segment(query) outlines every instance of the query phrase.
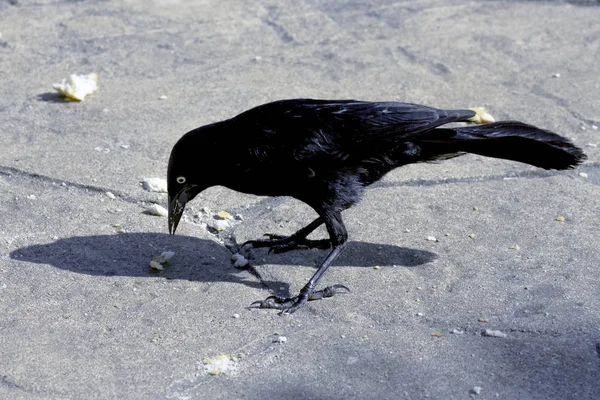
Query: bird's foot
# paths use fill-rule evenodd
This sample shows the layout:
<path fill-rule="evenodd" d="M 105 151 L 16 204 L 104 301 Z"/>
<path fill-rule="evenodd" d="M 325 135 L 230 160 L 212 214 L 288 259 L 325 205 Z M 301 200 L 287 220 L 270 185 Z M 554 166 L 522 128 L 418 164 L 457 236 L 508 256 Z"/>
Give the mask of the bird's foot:
<path fill-rule="evenodd" d="M 269 253 L 282 253 L 296 249 L 326 249 L 332 246 L 329 239 L 312 240 L 304 237 L 300 237 L 293 235 L 289 236 L 285 236 L 274 234 L 265 234 L 268 238 L 268 239 L 248 241 L 242 244 L 241 248 L 248 246 L 254 248 L 269 247 Z"/>
<path fill-rule="evenodd" d="M 277 296 L 268 296 L 265 300 L 253 302 L 248 308 L 264 308 L 280 310 L 280 315 L 287 314 L 291 314 L 306 304 L 307 301 L 319 300 L 325 298 L 332 297 L 337 293 L 345 293 L 339 291 L 343 289 L 348 292 L 351 290 L 345 286 L 340 284 L 336 284 L 317 291 L 309 292 L 301 291 L 299 295 L 294 297 L 288 298 Z"/>

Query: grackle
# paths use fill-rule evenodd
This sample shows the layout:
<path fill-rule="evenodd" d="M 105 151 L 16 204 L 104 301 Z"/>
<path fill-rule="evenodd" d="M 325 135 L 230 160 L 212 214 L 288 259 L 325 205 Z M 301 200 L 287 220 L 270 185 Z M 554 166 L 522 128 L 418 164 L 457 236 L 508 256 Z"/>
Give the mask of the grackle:
<path fill-rule="evenodd" d="M 317 282 L 346 246 L 348 236 L 340 213 L 359 201 L 365 188 L 380 179 L 391 170 L 407 164 L 445 159 L 468 153 L 522 162 L 542 168 L 560 170 L 572 168 L 586 159 L 585 154 L 568 139 L 546 130 L 517 121 L 507 121 L 471 126 L 443 126 L 449 123 L 467 121 L 476 115 L 473 110 L 441 110 L 421 105 L 398 102 L 373 102 L 346 100 L 291 99 L 272 102 L 256 107 L 227 120 L 200 127 L 185 134 L 173 147 L 168 166 L 169 232 L 174 235 L 186 203 L 208 187 L 221 185 L 237 191 L 264 196 L 290 196 L 307 203 L 319 216 L 306 226 L 290 236 L 272 236 L 268 239 L 250 241 L 243 244 L 255 247 L 269 247 L 271 251 L 282 252 L 301 247 L 332 248 L 325 260 L 297 296 L 290 298 L 272 296 L 251 305 L 260 308 L 275 308 L 284 313 L 293 313 L 308 301 L 332 296 L 346 286 L 334 285 L 316 291 Z M 310 240 L 306 237 L 323 223 L 329 235 L 329 240 Z M 231 162 L 222 162 L 222 149 L 227 149 Z"/>

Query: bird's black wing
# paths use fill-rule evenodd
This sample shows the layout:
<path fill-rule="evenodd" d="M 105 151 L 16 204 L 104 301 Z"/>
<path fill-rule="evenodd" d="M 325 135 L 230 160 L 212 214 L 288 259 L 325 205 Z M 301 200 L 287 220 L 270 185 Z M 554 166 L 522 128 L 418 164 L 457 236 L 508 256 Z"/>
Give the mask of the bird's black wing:
<path fill-rule="evenodd" d="M 327 156 L 330 162 L 336 159 L 343 160 L 351 156 L 366 156 L 380 152 L 397 142 L 413 139 L 421 134 L 446 123 L 466 120 L 476 114 L 471 110 L 442 110 L 415 104 L 398 102 L 370 102 L 350 100 L 328 100 L 294 99 L 278 101 L 259 106 L 243 113 L 233 119 L 242 127 L 240 140 L 247 141 L 249 148 L 266 157 L 292 157 L 298 161 Z"/>

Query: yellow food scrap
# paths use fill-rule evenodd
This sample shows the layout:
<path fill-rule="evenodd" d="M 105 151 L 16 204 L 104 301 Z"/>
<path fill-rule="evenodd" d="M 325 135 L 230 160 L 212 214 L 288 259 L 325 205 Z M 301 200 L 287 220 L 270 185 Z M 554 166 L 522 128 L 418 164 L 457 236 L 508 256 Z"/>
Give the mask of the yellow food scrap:
<path fill-rule="evenodd" d="M 561 222 L 565 221 L 565 217 L 563 216 L 558 216 L 554 219 L 557 221 Z"/>
<path fill-rule="evenodd" d="M 227 220 L 232 219 L 232 217 L 228 212 L 224 211 L 219 211 L 215 216 L 215 218 L 223 220 Z"/>
<path fill-rule="evenodd" d="M 436 333 L 432 333 L 431 336 L 438 337 L 442 337 L 443 335 L 443 333 L 441 332 L 434 332 Z"/>
<path fill-rule="evenodd" d="M 57 83 L 53 84 L 53 88 L 68 98 L 78 101 L 83 101 L 86 96 L 96 91 L 97 89 L 98 74 L 94 72 L 87 75 L 81 75 L 71 74 L 68 79 L 63 79 L 61 83 Z"/>
<path fill-rule="evenodd" d="M 477 114 L 475 116 L 470 118 L 469 121 L 476 124 L 485 124 L 495 122 L 495 121 L 494 117 L 489 114 L 483 107 L 475 107 L 469 109 L 473 111 Z"/>

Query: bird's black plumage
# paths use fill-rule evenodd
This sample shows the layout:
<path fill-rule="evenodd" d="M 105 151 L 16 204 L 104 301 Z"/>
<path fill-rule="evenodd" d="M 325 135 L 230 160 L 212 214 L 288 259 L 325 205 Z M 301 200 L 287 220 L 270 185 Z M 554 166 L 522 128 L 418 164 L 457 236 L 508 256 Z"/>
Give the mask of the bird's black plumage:
<path fill-rule="evenodd" d="M 197 128 L 184 135 L 173 148 L 168 166 L 169 230 L 174 233 L 186 203 L 204 189 L 216 185 L 251 194 L 271 196 L 292 196 L 312 206 L 319 218 L 291 236 L 248 242 L 255 247 L 269 247 L 276 251 L 285 251 L 301 246 L 333 247 L 331 253 L 298 296 L 288 299 L 272 297 L 257 303 L 261 307 L 277 308 L 289 313 L 294 312 L 308 300 L 331 296 L 344 286 L 336 285 L 316 292 L 315 287 L 320 277 L 344 248 L 347 240 L 347 233 L 340 213 L 359 201 L 365 187 L 377 181 L 390 171 L 403 165 L 452 157 L 466 152 L 523 162 L 547 169 L 569 169 L 586 159 L 584 153 L 567 139 L 554 133 L 516 121 L 507 121 L 475 126 L 441 127 L 448 123 L 466 121 L 476 114 L 470 110 L 441 110 L 420 105 L 397 102 L 371 102 L 348 100 L 293 99 L 273 102 L 256 107 L 228 120 Z M 310 241 L 305 237 L 322 224 L 326 225 L 330 240 Z M 223 162 L 220 149 L 227 149 L 231 162 Z"/>

